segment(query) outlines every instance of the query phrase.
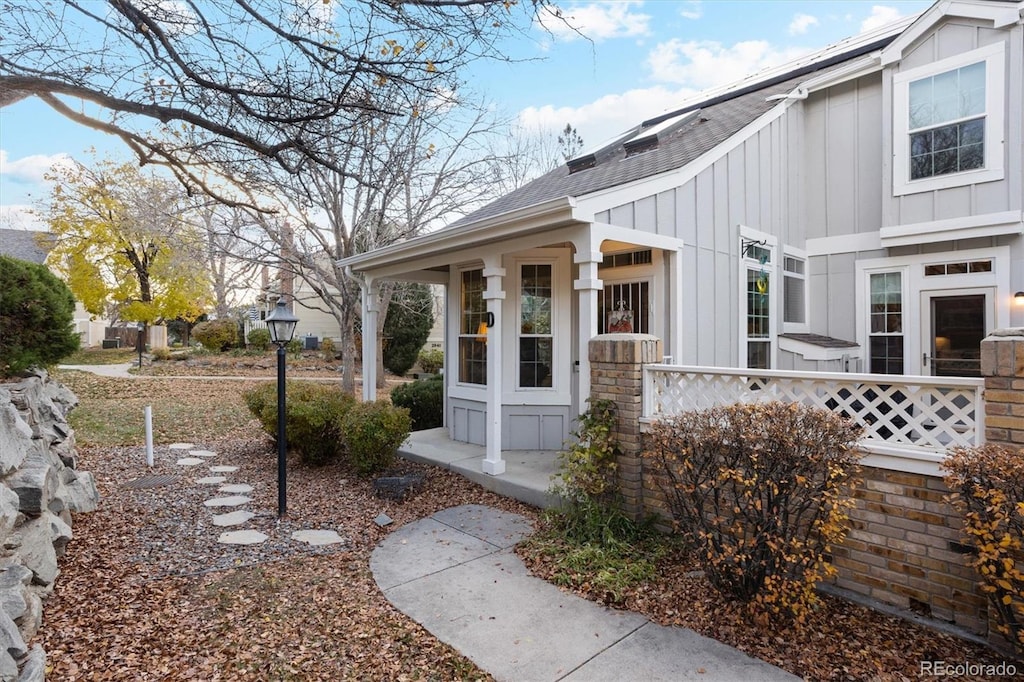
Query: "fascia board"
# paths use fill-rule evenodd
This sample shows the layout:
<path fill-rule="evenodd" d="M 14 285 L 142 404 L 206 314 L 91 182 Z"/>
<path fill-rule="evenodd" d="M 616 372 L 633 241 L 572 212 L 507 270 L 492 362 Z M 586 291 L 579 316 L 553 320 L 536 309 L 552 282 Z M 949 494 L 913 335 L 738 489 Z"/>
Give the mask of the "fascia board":
<path fill-rule="evenodd" d="M 877 51 L 854 60 L 847 66 L 802 83 L 799 88 L 809 93 L 819 91 L 881 71 L 882 67 L 880 60 L 881 51 Z"/>
<path fill-rule="evenodd" d="M 881 228 L 879 233 L 881 245 L 885 247 L 901 246 L 935 242 L 1024 233 L 1024 216 L 1020 210 L 1003 212 L 901 225 Z"/>
<path fill-rule="evenodd" d="M 468 245 L 482 238 L 491 241 L 574 222 L 581 222 L 575 216 L 576 199 L 570 195 L 558 198 L 491 217 L 452 229 L 444 229 L 368 252 L 341 259 L 336 263 L 341 267 L 348 267 L 358 272 L 464 248 Z"/>

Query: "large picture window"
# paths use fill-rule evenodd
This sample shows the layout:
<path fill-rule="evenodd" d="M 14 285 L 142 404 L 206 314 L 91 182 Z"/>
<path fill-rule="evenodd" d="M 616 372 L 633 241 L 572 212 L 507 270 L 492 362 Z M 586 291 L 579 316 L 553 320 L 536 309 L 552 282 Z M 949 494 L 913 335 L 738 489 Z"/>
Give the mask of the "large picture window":
<path fill-rule="evenodd" d="M 458 380 L 462 383 L 487 385 L 486 302 L 483 296 L 485 285 L 482 269 L 462 271 L 461 276 L 461 314 L 459 336 L 459 373 Z"/>
<path fill-rule="evenodd" d="M 897 74 L 894 78 L 894 191 L 898 195 L 1002 178 L 1002 116 L 1004 59 L 1003 44 L 999 43 Z"/>
<path fill-rule="evenodd" d="M 902 272 L 887 272 L 870 274 L 869 345 L 870 372 L 885 374 L 904 374 L 904 317 L 902 279 Z"/>
<path fill-rule="evenodd" d="M 553 361 L 552 264 L 525 264 L 521 266 L 520 291 L 519 362 L 519 386 L 525 388 L 551 387 Z"/>

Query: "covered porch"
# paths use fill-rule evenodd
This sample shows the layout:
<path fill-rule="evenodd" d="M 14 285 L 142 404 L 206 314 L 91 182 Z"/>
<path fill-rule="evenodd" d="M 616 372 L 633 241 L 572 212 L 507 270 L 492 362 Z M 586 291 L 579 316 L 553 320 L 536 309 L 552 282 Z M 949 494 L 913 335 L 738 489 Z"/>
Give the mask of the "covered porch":
<path fill-rule="evenodd" d="M 444 394 L 444 427 L 450 446 L 478 446 L 483 458 L 463 457 L 461 465 L 492 476 L 504 476 L 520 452 L 546 453 L 553 473 L 554 453 L 570 438 L 575 417 L 585 409 L 590 393 L 589 339 L 607 331 L 632 331 L 658 334 L 671 355 L 676 355 L 683 337 L 679 311 L 682 274 L 682 241 L 674 237 L 602 223 L 578 209 L 574 197 L 565 197 L 442 230 L 340 261 L 363 286 L 363 363 L 364 389 L 375 384 L 377 348 L 377 292 L 385 281 L 427 282 L 446 286 Z M 628 329 L 610 329 L 613 311 L 628 322 Z"/>
<path fill-rule="evenodd" d="M 409 438 L 398 450 L 400 456 L 411 461 L 429 464 L 453 471 L 495 493 L 518 500 L 539 508 L 548 508 L 559 505 L 559 498 L 549 492 L 557 471 L 557 452 L 538 450 L 506 451 L 502 453 L 506 466 L 505 472 L 498 476 L 487 474 L 482 470 L 487 451 L 484 446 L 450 440 L 447 428 L 441 428 L 412 432 Z"/>

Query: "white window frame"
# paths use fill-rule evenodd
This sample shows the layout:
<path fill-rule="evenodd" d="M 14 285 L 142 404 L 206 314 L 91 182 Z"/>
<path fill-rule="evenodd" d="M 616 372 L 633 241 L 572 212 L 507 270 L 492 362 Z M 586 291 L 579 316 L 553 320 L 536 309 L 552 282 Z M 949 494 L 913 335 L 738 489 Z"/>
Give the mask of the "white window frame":
<path fill-rule="evenodd" d="M 897 196 L 998 180 L 1004 177 L 1004 157 L 1005 49 L 1005 43 L 1001 41 L 984 47 L 895 74 L 893 80 L 893 193 Z M 912 82 L 980 62 L 985 62 L 985 160 L 983 168 L 910 180 L 909 88 Z"/>
<path fill-rule="evenodd" d="M 902 340 L 903 352 L 903 375 L 910 374 L 909 367 L 913 362 L 908 350 L 911 333 L 908 328 L 911 324 L 907 314 L 911 307 L 908 300 L 908 293 L 910 286 L 908 275 L 908 266 L 902 267 L 876 268 L 865 270 L 863 279 L 865 288 L 865 326 L 866 339 L 864 345 L 864 368 L 867 373 L 877 373 L 871 366 L 872 355 L 871 348 L 871 339 L 876 336 L 889 338 L 898 334 L 892 333 L 872 333 L 870 324 L 871 312 L 871 277 L 875 275 L 900 274 L 900 303 L 901 329 L 898 335 Z"/>
<path fill-rule="evenodd" d="M 514 341 L 510 348 L 515 358 L 514 366 L 515 370 L 514 390 L 518 392 L 553 392 L 557 390 L 559 379 L 557 370 L 559 357 L 558 347 L 559 329 L 558 321 L 561 316 L 558 283 L 559 268 L 557 258 L 530 258 L 528 259 L 516 259 L 516 295 L 514 327 Z M 551 267 L 551 329 L 549 334 L 523 334 L 521 329 L 523 272 L 524 266 L 536 266 L 539 265 Z M 549 371 L 551 378 L 551 386 L 521 386 L 520 342 L 524 338 L 550 338 L 552 343 L 552 363 Z"/>
<path fill-rule="evenodd" d="M 457 304 L 458 315 L 455 319 L 454 336 L 455 341 L 453 357 L 455 358 L 453 384 L 460 388 L 475 391 L 482 391 L 487 389 L 486 369 L 483 383 L 466 382 L 462 380 L 461 373 L 462 358 L 461 353 L 461 339 L 466 338 L 478 339 L 478 334 L 471 332 L 463 334 L 462 325 L 463 276 L 466 272 L 477 271 L 483 272 L 483 266 L 478 264 L 457 267 L 455 270 L 456 286 L 454 287 Z M 486 290 L 486 278 L 483 278 L 485 290 Z"/>
<path fill-rule="evenodd" d="M 783 332 L 788 333 L 807 333 L 810 327 L 809 322 L 809 291 L 808 287 L 809 275 L 808 271 L 809 261 L 806 251 L 785 245 L 782 250 L 782 260 L 780 264 L 782 285 L 782 294 L 780 303 Z M 785 318 L 785 305 L 788 279 L 796 279 L 802 281 L 804 303 L 803 322 L 787 322 Z M 791 258 L 799 260 L 803 263 L 803 273 L 796 273 L 788 271 L 785 266 L 785 258 Z"/>
<path fill-rule="evenodd" d="M 770 251 L 770 261 L 764 265 L 765 272 L 769 275 L 769 335 L 767 341 L 769 345 L 769 368 L 778 368 L 778 334 L 781 315 L 781 299 L 777 292 L 781 278 L 780 271 L 778 239 L 774 236 L 740 224 L 739 229 L 740 244 L 749 241 L 766 242 L 757 246 Z M 738 324 L 740 341 L 737 356 L 737 367 L 747 367 L 749 338 L 747 332 L 747 272 L 751 269 L 760 269 L 761 265 L 757 259 L 746 256 L 740 251 L 738 274 L 739 307 Z M 756 341 L 766 341 L 760 338 Z"/>

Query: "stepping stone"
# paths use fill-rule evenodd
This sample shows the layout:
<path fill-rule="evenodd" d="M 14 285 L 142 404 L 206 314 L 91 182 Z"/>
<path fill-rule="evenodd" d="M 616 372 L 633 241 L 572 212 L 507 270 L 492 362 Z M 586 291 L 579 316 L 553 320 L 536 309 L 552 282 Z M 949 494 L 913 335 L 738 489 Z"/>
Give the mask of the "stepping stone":
<path fill-rule="evenodd" d="M 216 456 L 216 452 L 211 451 L 207 450 L 192 450 L 188 453 L 191 455 L 197 457 L 211 458 Z"/>
<path fill-rule="evenodd" d="M 196 447 L 194 444 L 188 443 L 174 443 L 167 446 L 172 450 L 190 450 Z"/>
<path fill-rule="evenodd" d="M 246 545 L 258 544 L 263 542 L 268 539 L 268 536 L 258 531 L 250 530 L 241 530 L 237 531 L 229 531 L 221 533 L 217 541 L 223 544 Z"/>
<path fill-rule="evenodd" d="M 246 522 L 256 515 L 251 512 L 241 510 L 213 516 L 213 524 L 217 526 L 232 526 L 239 525 Z"/>
<path fill-rule="evenodd" d="M 231 484 L 229 485 L 225 485 L 219 488 L 219 492 L 234 494 L 247 494 L 253 491 L 253 486 L 246 484 Z"/>
<path fill-rule="evenodd" d="M 344 542 L 344 539 L 336 532 L 332 530 L 302 530 L 298 531 L 294 531 L 291 536 L 292 540 L 306 543 L 310 545 L 317 546 L 336 544 Z"/>
<path fill-rule="evenodd" d="M 214 466 L 209 469 L 211 473 L 233 473 L 238 471 L 239 467 L 235 466 Z"/>
<path fill-rule="evenodd" d="M 217 485 L 225 482 L 227 478 L 223 476 L 211 476 L 198 479 L 195 482 L 200 485 Z"/>
<path fill-rule="evenodd" d="M 244 496 L 230 496 L 211 499 L 204 502 L 204 505 L 208 507 L 224 507 L 239 506 L 252 501 L 251 498 Z"/>
<path fill-rule="evenodd" d="M 177 464 L 180 466 L 187 466 L 189 467 L 198 465 L 203 463 L 206 461 L 200 458 L 188 457 L 186 458 L 182 458 L 177 460 Z"/>

